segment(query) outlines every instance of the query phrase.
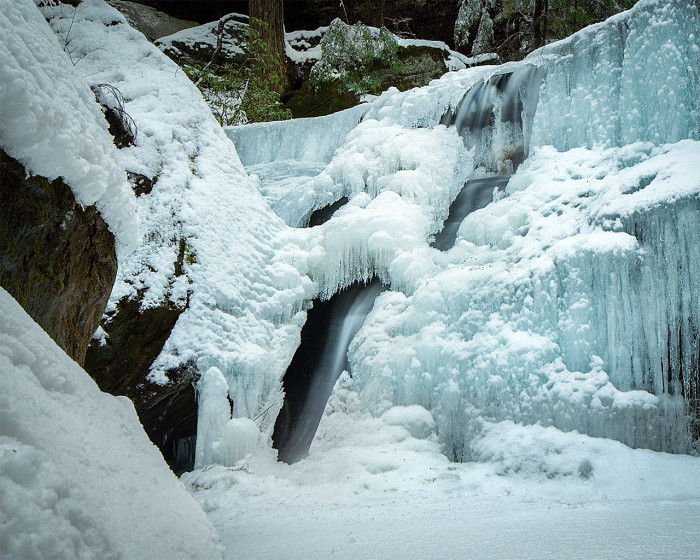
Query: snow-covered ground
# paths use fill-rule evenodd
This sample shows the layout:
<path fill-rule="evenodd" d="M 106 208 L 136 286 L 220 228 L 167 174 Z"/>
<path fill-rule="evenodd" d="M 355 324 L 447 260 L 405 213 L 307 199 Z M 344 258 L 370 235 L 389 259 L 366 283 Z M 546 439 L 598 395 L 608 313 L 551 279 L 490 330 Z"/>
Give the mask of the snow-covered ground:
<path fill-rule="evenodd" d="M 58 347 L 4 290 L 0 288 L 0 462 L 0 554 L 2 558 L 21 560 L 66 559 L 220 559 L 220 550 L 216 533 L 202 512 L 165 464 L 160 454 L 144 433 L 130 400 L 102 393 L 92 379 Z"/>
<path fill-rule="evenodd" d="M 271 462 L 268 457 L 253 455 L 232 468 L 210 466 L 181 477 L 218 529 L 227 558 L 268 559 L 408 559 L 593 558 L 672 559 L 697 557 L 700 544 L 697 522 L 700 515 L 700 462 L 697 458 L 631 449 L 617 442 L 537 426 L 528 428 L 507 422 L 495 428 L 482 440 L 480 461 L 452 464 L 441 454 L 430 415 L 419 407 L 394 409 L 377 419 L 358 410 L 359 400 L 348 377 L 341 377 L 308 458 L 293 465 Z"/>

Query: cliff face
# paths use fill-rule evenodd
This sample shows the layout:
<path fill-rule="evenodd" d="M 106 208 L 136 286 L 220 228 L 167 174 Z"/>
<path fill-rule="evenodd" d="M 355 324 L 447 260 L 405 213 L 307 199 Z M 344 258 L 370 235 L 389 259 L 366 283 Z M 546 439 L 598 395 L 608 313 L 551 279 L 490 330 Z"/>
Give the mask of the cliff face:
<path fill-rule="evenodd" d="M 124 298 L 103 325 L 106 338 L 92 340 L 88 350 L 85 366 L 86 370 L 102 390 L 114 395 L 126 396 L 132 401 L 146 433 L 162 452 L 166 461 L 176 473 L 191 469 L 196 431 L 196 403 L 193 385 L 199 377 L 194 363 L 187 363 L 166 372 L 167 383 L 153 383 L 148 376 L 151 366 L 161 352 L 183 310 L 165 301 L 159 306 L 141 310 L 141 300 Z"/>
<path fill-rule="evenodd" d="M 345 0 L 342 4 L 336 0 L 285 0 L 284 5 L 286 31 L 309 30 L 328 25 L 334 18 L 338 17 L 349 23 L 360 21 L 368 25 L 378 26 L 385 25 L 393 32 L 411 32 L 417 37 L 424 39 L 440 40 L 449 44 L 453 42 L 454 25 L 457 18 L 459 3 L 454 0 L 397 0 L 393 1 Z M 139 4 L 144 4 L 176 17 L 197 21 L 203 23 L 215 20 L 231 12 L 248 13 L 248 0 L 137 0 Z"/>
<path fill-rule="evenodd" d="M 93 206 L 81 208 L 70 189 L 61 179 L 50 181 L 42 177 L 29 175 L 23 165 L 0 149 L 0 283 L 69 356 L 82 366 L 90 339 L 97 328 L 116 276 L 117 266 L 114 238 L 107 225 Z"/>
<path fill-rule="evenodd" d="M 180 471 L 192 466 L 181 456 L 196 431 L 196 408 L 192 384 L 198 376 L 192 364 L 168 372 L 169 383 L 163 386 L 146 381 L 149 368 L 160 352 L 182 310 L 171 305 L 140 311 L 140 301 L 124 300 L 118 307 L 118 315 L 104 326 L 106 340 L 91 340 L 105 309 L 117 272 L 114 237 L 93 205 L 84 209 L 77 204 L 69 187 L 61 180 L 49 181 L 42 177 L 29 175 L 23 165 L 0 149 L 0 284 L 75 362 L 87 370 L 103 391 L 116 395 L 125 395 L 131 399 L 150 438 L 157 444 L 172 467 Z"/>

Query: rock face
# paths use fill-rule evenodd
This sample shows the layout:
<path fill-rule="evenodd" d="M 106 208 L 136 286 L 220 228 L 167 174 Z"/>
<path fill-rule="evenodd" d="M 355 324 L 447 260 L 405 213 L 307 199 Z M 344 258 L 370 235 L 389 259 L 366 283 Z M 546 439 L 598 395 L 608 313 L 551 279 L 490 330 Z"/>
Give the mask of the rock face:
<path fill-rule="evenodd" d="M 377 81 L 377 88 L 369 93 L 376 95 L 392 86 L 402 91 L 427 85 L 430 81 L 439 77 L 448 71 L 446 62 L 449 57 L 448 51 L 433 47 L 412 45 L 398 49 L 397 57 L 401 64 L 395 66 L 379 63 L 370 69 L 372 75 Z M 317 90 L 308 83 L 308 75 L 302 77 L 304 81 L 301 87 L 290 95 L 285 102 L 285 106 L 290 109 L 295 118 L 323 116 L 358 105 L 361 96 L 339 90 L 337 80 L 322 84 Z"/>
<path fill-rule="evenodd" d="M 23 165 L 0 150 L 0 283 L 69 356 L 83 366 L 89 340 L 97 328 L 115 279 L 117 267 L 114 239 L 106 224 L 94 207 L 80 208 L 69 187 L 59 179 L 53 181 L 37 176 L 29 176 Z"/>
<path fill-rule="evenodd" d="M 418 38 L 443 41 L 448 44 L 452 44 L 454 27 L 459 5 L 453 0 L 396 0 L 392 1 L 344 0 L 343 6 L 336 0 L 285 0 L 285 22 L 287 31 L 302 29 L 312 29 L 319 26 L 328 25 L 334 19 L 338 17 L 351 24 L 361 21 L 367 25 L 378 27 L 385 26 L 391 31 L 400 35 L 414 35 Z"/>
<path fill-rule="evenodd" d="M 133 403 L 143 427 L 150 438 L 160 449 L 171 468 L 177 473 L 193 468 L 194 444 L 196 433 L 196 405 L 193 384 L 198 378 L 195 366 L 189 363 L 166 373 L 168 380 L 165 384 L 154 383 L 148 379 L 150 367 L 161 352 L 183 310 L 166 301 L 161 306 L 142 310 L 140 301 L 125 299 L 118 304 L 116 313 L 102 325 L 107 336 L 93 340 L 90 345 L 85 363 L 86 370 L 102 390 L 111 394 L 127 396 Z"/>
<path fill-rule="evenodd" d="M 320 26 L 326 26 L 338 16 L 348 23 L 355 23 L 359 20 L 368 25 L 379 26 L 384 25 L 394 32 L 400 34 L 409 32 L 420 38 L 443 41 L 451 45 L 459 4 L 456 0 L 397 0 L 393 1 L 343 0 L 344 9 L 338 0 L 285 0 L 284 7 L 285 27 L 287 31 L 315 29 Z M 215 20 L 231 12 L 248 13 L 248 0 L 139 0 L 139 2 L 165 12 L 173 16 L 198 21 L 203 23 Z"/>
<path fill-rule="evenodd" d="M 154 41 L 158 38 L 175 33 L 181 30 L 196 26 L 197 22 L 180 19 L 170 16 L 151 7 L 133 2 L 121 0 L 107 0 L 108 4 L 121 12 L 126 18 L 130 25 L 145 35 L 150 41 Z"/>

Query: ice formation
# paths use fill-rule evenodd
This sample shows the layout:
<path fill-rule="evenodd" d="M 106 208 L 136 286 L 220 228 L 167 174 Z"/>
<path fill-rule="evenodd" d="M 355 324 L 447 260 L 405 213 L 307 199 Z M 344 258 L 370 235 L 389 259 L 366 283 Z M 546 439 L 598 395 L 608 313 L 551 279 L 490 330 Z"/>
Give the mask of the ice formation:
<path fill-rule="evenodd" d="M 0 550 L 6 559 L 119 559 L 123 558 L 218 559 L 222 557 L 216 532 L 194 500 L 188 495 L 145 435 L 130 401 L 101 393 L 88 375 L 59 348 L 4 290 L 0 288 L 0 456 Z"/>
<path fill-rule="evenodd" d="M 165 370 L 193 360 L 201 374 L 197 466 L 213 462 L 236 463 L 255 453 L 253 421 L 263 443 L 269 437 L 282 402 L 281 380 L 298 344 L 306 308 L 314 298 L 326 299 L 351 284 L 377 277 L 391 289 L 380 296 L 349 349 L 353 389 L 367 410 L 392 420 L 418 404 L 430 413 L 444 452 L 452 459 L 482 458 L 478 442 L 503 422 L 543 425 L 617 439 L 630 445 L 673 451 L 689 451 L 684 406 L 697 396 L 698 266 L 692 240 L 698 233 L 693 220 L 700 188 L 694 167 L 699 154 L 697 7 L 688 2 L 643 0 L 632 10 L 532 54 L 525 62 L 453 72 L 423 88 L 401 93 L 391 89 L 369 104 L 328 117 L 229 129 L 241 160 L 195 88 L 177 68 L 100 0 L 84 0 L 79 8 L 45 9 L 58 36 L 73 28 L 69 51 L 89 81 L 119 86 L 140 132 L 136 145 L 120 151 L 125 168 L 158 179 L 150 195 L 137 200 L 137 215 L 145 237 L 134 255 L 122 261 L 111 308 L 123 297 L 141 295 L 144 307 L 168 301 L 186 308 L 152 371 L 153 379 L 164 379 Z M 431 247 L 464 183 L 493 173 L 513 174 L 504 192 L 493 190 L 492 203 L 463 219 L 453 248 L 443 251 Z M 312 211 L 344 198 L 348 200 L 326 223 L 305 229 Z M 189 255 L 178 274 L 175 265 L 181 245 Z"/>
<path fill-rule="evenodd" d="M 698 392 L 698 257 L 692 241 L 699 233 L 692 217 L 697 214 L 700 119 L 698 113 L 700 57 L 698 8 L 690 2 L 641 0 L 635 8 L 530 55 L 524 62 L 461 71 L 409 92 L 388 91 L 366 107 L 361 123 L 351 131 L 330 122 L 347 123 L 348 116 L 326 117 L 323 134 L 334 135 L 332 158 L 308 158 L 319 172 L 302 176 L 283 171 L 263 178 L 261 190 L 290 225 L 302 225 L 311 211 L 346 195 L 350 201 L 321 226 L 287 232 L 322 298 L 353 282 L 379 275 L 392 289 L 380 296 L 349 351 L 353 383 L 361 401 L 377 416 L 394 406 L 420 405 L 432 412 L 444 452 L 453 459 L 479 458 L 475 445 L 493 423 L 516 421 L 617 439 L 632 446 L 679 452 L 690 450 L 685 413 Z M 493 203 L 467 217 L 460 226 L 455 246 L 444 254 L 428 247 L 465 180 L 494 172 L 509 173 L 517 169 L 503 193 L 493 192 Z M 256 138 L 266 129 L 282 137 L 285 124 L 257 125 Z M 313 138 L 317 121 L 309 119 L 302 136 Z M 233 136 L 238 146 L 245 146 L 246 129 Z M 266 156 L 265 169 L 272 169 L 273 158 Z"/>

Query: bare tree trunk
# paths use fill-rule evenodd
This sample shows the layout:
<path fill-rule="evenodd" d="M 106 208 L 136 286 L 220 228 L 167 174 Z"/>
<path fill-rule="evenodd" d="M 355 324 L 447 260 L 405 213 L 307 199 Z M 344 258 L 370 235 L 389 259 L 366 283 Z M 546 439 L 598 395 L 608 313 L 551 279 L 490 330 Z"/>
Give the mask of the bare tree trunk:
<path fill-rule="evenodd" d="M 541 21 L 543 9 L 543 0 L 535 0 L 533 18 L 535 48 L 539 48 L 543 44 L 542 35 Z"/>
<path fill-rule="evenodd" d="M 279 81 L 274 88 L 280 93 L 284 92 L 288 84 L 284 38 L 284 23 L 283 0 L 249 0 L 249 11 L 252 28 L 257 32 L 272 56 L 274 68 L 279 77 Z"/>

